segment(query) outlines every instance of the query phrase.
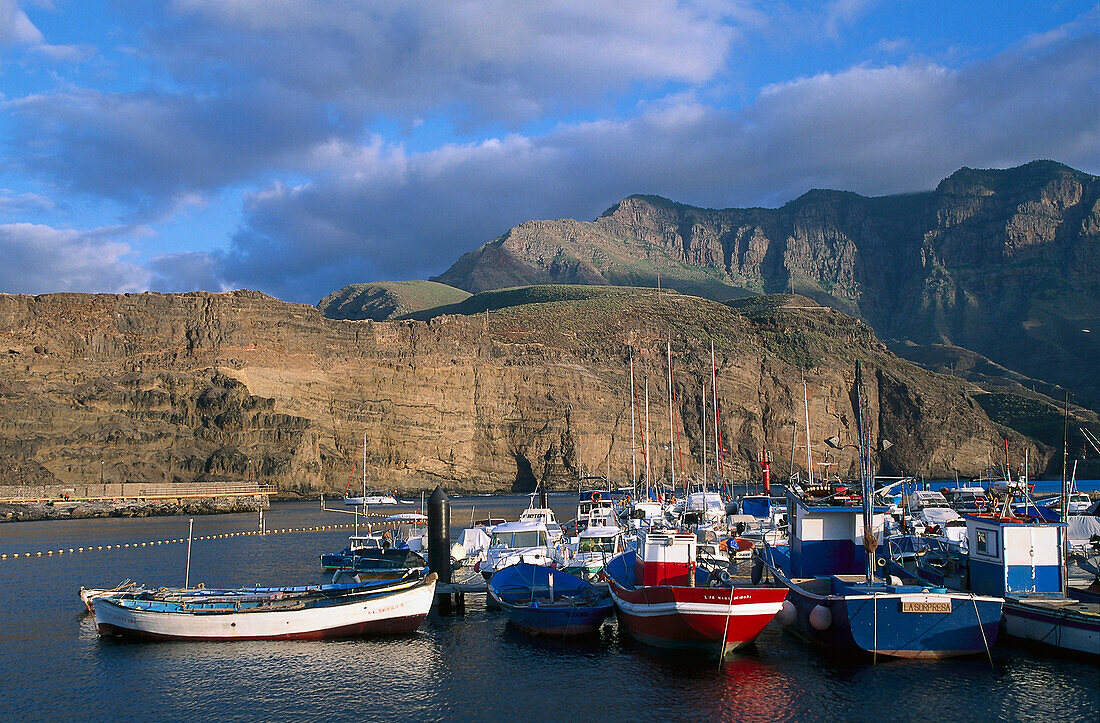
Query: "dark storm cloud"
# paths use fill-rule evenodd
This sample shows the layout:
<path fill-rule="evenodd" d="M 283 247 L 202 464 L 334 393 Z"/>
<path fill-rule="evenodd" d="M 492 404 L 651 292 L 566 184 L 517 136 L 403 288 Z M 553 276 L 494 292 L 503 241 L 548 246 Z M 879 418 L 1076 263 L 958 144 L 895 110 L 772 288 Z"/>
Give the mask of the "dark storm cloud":
<path fill-rule="evenodd" d="M 450 108 L 475 117 L 519 120 L 537 117 L 547 110 L 571 107 L 638 82 L 704 82 L 721 69 L 737 32 L 727 21 L 739 3 L 683 3 L 667 0 L 641 0 L 629 3 L 599 3 L 588 0 L 524 3 L 430 1 L 370 3 L 331 2 L 326 0 L 180 0 L 159 30 L 150 34 L 151 45 L 176 77 L 200 80 L 248 77 L 267 79 L 306 97 L 356 113 L 366 111 L 403 117 Z"/>

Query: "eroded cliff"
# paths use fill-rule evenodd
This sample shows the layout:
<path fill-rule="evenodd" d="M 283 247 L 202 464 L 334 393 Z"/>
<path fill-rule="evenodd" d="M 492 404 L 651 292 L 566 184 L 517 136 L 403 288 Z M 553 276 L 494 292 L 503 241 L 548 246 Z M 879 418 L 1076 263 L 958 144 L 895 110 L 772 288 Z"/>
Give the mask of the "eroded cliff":
<path fill-rule="evenodd" d="M 990 422 L 963 382 L 922 370 L 890 354 L 864 323 L 796 297 L 767 296 L 726 305 L 684 295 L 627 289 L 593 298 L 524 305 L 471 316 L 443 316 L 427 322 L 331 321 L 309 306 L 286 303 L 256 292 L 112 295 L 53 294 L 35 297 L 0 295 L 0 451 L 36 460 L 61 481 L 129 481 L 258 480 L 290 493 L 343 492 L 351 476 L 359 484 L 362 435 L 366 435 L 368 485 L 411 491 L 442 483 L 454 491 L 529 489 L 536 480 L 571 489 L 581 471 L 625 481 L 632 472 L 628 360 L 634 356 L 636 378 L 635 461 L 642 470 L 643 393 L 648 373 L 653 474 L 666 476 L 673 448 L 689 475 L 701 473 L 703 393 L 710 380 L 710 341 L 715 342 L 722 435 L 728 476 L 742 480 L 757 476 L 761 446 L 767 442 L 780 474 L 805 467 L 805 451 L 790 451 L 794 422 L 802 419 L 803 376 L 809 393 L 812 436 L 822 463 L 824 436 L 855 440 L 851 392 L 857 360 L 869 378 L 874 438 L 893 442 L 879 459 L 884 472 L 929 475 L 978 474 L 1006 434 L 1021 459 L 1026 446 L 1035 461 L 1048 452 Z M 670 339 L 673 353 L 675 422 L 669 430 L 665 346 Z M 832 470 L 846 475 L 856 468 L 853 448 L 834 453 Z M 713 465 L 713 437 L 707 451 Z"/>

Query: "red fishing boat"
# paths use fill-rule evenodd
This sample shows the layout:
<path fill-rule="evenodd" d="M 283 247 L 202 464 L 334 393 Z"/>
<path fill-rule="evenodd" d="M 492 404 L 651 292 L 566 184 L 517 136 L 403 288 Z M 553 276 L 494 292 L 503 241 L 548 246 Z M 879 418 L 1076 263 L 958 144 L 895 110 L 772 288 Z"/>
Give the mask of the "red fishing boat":
<path fill-rule="evenodd" d="M 723 571 L 715 574 L 696 567 L 696 534 L 667 530 L 656 530 L 640 533 L 637 550 L 628 551 L 611 559 L 604 569 L 621 624 L 631 636 L 645 643 L 661 647 L 693 648 L 711 655 L 723 655 L 754 640 L 765 626 L 781 609 L 788 590 L 783 588 L 739 587 L 732 586 Z"/>

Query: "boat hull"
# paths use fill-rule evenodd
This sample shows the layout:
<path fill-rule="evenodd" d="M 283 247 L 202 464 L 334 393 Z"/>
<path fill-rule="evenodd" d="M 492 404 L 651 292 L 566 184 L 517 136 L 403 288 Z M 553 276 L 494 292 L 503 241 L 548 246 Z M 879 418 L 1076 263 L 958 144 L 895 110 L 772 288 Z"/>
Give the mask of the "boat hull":
<path fill-rule="evenodd" d="M 355 596 L 344 602 L 318 607 L 237 612 L 164 612 L 130 608 L 109 597 L 96 598 L 93 603 L 97 626 L 101 635 L 157 640 L 236 640 L 317 639 L 358 635 L 411 633 L 418 628 L 429 611 L 434 595 L 435 575 L 406 587 L 363 598 Z"/>
<path fill-rule="evenodd" d="M 512 625 L 532 635 L 562 636 L 587 635 L 596 633 L 613 610 L 613 606 L 609 601 L 607 605 L 595 607 L 552 608 L 519 606 L 507 604 L 494 596 L 495 601 L 505 613 Z"/>
<path fill-rule="evenodd" d="M 1003 613 L 1005 633 L 1012 637 L 1063 650 L 1094 656 L 1100 656 L 1100 606 L 1094 604 L 1088 605 L 1070 600 L 1060 604 L 1047 601 L 1031 601 L 1011 599 L 1005 601 Z"/>
<path fill-rule="evenodd" d="M 790 591 L 787 599 L 793 607 L 793 615 L 782 616 L 786 626 L 805 638 L 833 649 L 904 658 L 946 658 L 986 653 L 996 642 L 1000 628 L 1001 600 L 958 593 L 886 593 L 871 595 L 819 595 L 806 590 L 796 583 L 777 575 Z M 921 609 L 940 608 L 949 607 L 949 612 L 920 612 Z"/>
<path fill-rule="evenodd" d="M 620 624 L 633 638 L 650 645 L 666 648 L 685 648 L 703 651 L 709 655 L 724 655 L 753 641 L 781 608 L 787 593 L 786 588 L 733 588 L 660 585 L 634 587 L 632 583 L 633 552 L 627 552 L 618 563 L 614 558 L 605 570 Z"/>
<path fill-rule="evenodd" d="M 506 614 L 513 625 L 528 633 L 558 636 L 591 634 L 596 632 L 613 610 L 612 599 L 581 578 L 549 567 L 522 563 L 502 569 L 494 576 L 488 586 L 489 599 Z"/>

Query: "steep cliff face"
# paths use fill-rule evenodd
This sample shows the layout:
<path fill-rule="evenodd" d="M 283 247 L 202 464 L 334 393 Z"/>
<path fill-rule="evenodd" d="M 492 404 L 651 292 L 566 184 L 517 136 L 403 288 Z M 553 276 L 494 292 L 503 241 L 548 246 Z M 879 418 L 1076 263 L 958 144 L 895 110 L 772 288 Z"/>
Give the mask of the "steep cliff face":
<path fill-rule="evenodd" d="M 463 257 L 437 280 L 474 292 L 529 283 L 598 283 L 651 286 L 659 274 L 665 286 L 721 300 L 749 293 L 795 291 L 868 321 L 882 338 L 925 344 L 949 344 L 967 348 L 1022 374 L 1069 387 L 1084 402 L 1100 409 L 1100 378 L 1094 362 L 1100 349 L 1100 179 L 1053 162 L 1037 162 L 1005 171 L 959 170 L 931 192 L 874 199 L 838 191 L 812 191 L 778 209 L 700 209 L 653 197 L 636 196 L 625 199 L 594 222 L 546 221 L 525 223 Z"/>
<path fill-rule="evenodd" d="M 6 352 L 0 362 L 0 452 L 37 461 L 61 481 L 260 480 L 290 493 L 343 492 L 361 457 L 365 433 L 368 484 L 411 491 L 443 482 L 452 490 L 527 490 L 538 480 L 572 489 L 580 471 L 626 480 L 632 470 L 629 359 L 633 355 L 637 377 L 634 433 L 638 468 L 642 469 L 642 402 L 648 374 L 653 474 L 668 474 L 672 448 L 688 474 L 700 474 L 703 440 L 704 385 L 710 384 L 709 339 L 715 342 L 725 464 L 731 478 L 748 479 L 758 474 L 760 449 L 766 442 L 777 459 L 788 460 L 793 422 L 802 419 L 802 375 L 808 386 L 814 444 L 833 434 L 855 440 L 851 392 L 857 360 L 865 368 L 876 436 L 894 442 L 880 459 L 884 471 L 931 475 L 976 474 L 1006 433 L 989 420 L 960 381 L 928 373 L 889 354 L 865 324 L 828 309 L 809 309 L 784 297 L 761 297 L 728 305 L 667 293 L 625 290 L 592 298 L 524 305 L 473 316 L 444 316 L 425 322 L 330 321 L 312 307 L 285 303 L 258 293 L 0 296 L 0 328 Z M 670 337 L 674 359 L 674 424 L 669 427 L 665 344 Z M 1009 432 L 1012 448 L 1036 461 L 1049 452 Z M 843 474 L 855 469 L 855 451 L 846 448 L 834 458 Z M 804 467 L 805 453 L 797 452 L 794 468 Z"/>

